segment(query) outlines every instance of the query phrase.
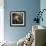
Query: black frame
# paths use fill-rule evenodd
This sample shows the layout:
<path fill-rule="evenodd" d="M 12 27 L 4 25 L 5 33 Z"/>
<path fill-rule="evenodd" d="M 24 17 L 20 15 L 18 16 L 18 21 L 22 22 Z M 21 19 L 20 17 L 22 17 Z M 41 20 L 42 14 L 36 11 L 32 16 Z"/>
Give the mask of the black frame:
<path fill-rule="evenodd" d="M 10 26 L 15 27 L 21 27 L 26 26 L 26 12 L 24 11 L 10 11 Z M 23 15 L 22 14 L 23 18 L 23 24 L 13 24 L 12 22 L 12 18 L 13 14 L 12 16 L 13 13 L 18 14 L 18 13 L 22 13 Z"/>

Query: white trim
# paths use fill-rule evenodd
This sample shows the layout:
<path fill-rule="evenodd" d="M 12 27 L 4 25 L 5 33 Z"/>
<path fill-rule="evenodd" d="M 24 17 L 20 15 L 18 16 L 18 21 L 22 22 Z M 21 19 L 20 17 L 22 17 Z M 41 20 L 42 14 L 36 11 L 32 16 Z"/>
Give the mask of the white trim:
<path fill-rule="evenodd" d="M 0 42 L 3 42 L 4 40 L 4 9 L 2 8 L 0 8 Z"/>

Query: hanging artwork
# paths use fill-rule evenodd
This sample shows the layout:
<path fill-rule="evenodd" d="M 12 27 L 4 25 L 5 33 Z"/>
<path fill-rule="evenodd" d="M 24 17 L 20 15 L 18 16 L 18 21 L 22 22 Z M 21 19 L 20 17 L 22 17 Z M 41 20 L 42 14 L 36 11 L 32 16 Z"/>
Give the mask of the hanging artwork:
<path fill-rule="evenodd" d="M 25 15 L 25 11 L 11 11 L 10 14 L 10 26 L 25 26 L 26 20 L 25 22 L 26 18 Z"/>

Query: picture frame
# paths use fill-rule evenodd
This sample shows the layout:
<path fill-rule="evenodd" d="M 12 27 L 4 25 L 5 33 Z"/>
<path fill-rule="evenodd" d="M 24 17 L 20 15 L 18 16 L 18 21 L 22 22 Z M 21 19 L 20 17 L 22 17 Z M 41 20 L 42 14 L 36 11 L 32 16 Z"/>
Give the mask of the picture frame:
<path fill-rule="evenodd" d="M 24 11 L 10 11 L 10 26 L 17 27 L 22 27 L 26 25 L 26 12 Z"/>

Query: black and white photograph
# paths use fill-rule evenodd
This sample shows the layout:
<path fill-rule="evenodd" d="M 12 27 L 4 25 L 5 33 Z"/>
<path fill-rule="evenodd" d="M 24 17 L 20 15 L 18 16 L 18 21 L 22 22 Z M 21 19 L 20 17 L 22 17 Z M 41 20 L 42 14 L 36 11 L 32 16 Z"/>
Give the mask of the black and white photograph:
<path fill-rule="evenodd" d="M 24 26 L 25 24 L 25 11 L 11 11 L 10 14 L 10 25 L 13 26 Z"/>

